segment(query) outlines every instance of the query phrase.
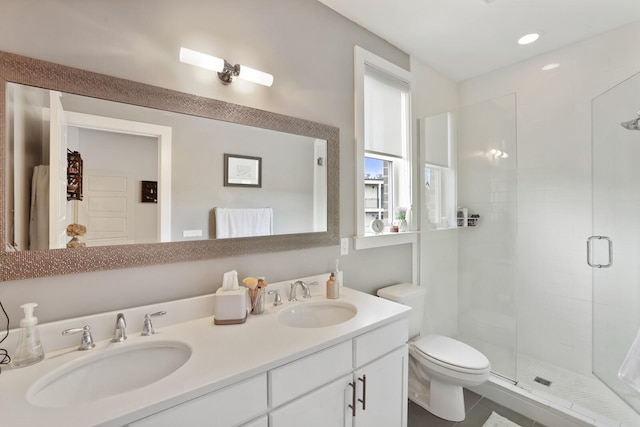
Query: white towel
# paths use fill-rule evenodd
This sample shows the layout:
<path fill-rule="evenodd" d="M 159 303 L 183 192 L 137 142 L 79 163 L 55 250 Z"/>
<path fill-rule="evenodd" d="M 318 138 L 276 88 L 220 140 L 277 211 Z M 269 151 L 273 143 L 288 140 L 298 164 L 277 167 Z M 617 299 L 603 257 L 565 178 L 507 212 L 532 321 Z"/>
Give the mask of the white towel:
<path fill-rule="evenodd" d="M 216 220 L 216 238 L 227 238 L 257 236 L 273 235 L 273 212 L 272 208 L 256 208 L 246 209 L 216 208 L 215 212 Z"/>
<path fill-rule="evenodd" d="M 636 390 L 640 392 L 640 330 L 639 330 L 630 349 L 629 350 L 618 372 L 618 377 L 624 382 Z"/>

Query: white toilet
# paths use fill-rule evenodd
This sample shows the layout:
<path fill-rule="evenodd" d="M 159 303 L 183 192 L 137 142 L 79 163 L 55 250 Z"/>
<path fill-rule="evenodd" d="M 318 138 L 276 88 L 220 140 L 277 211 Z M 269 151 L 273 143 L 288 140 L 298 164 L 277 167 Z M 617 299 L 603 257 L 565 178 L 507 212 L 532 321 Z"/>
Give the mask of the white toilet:
<path fill-rule="evenodd" d="M 409 355 L 409 399 L 435 415 L 446 420 L 458 422 L 465 419 L 463 387 L 480 385 L 489 379 L 491 366 L 489 360 L 482 353 L 470 346 L 454 339 L 439 335 L 428 335 L 423 337 L 419 336 L 422 326 L 426 291 L 421 287 L 405 283 L 379 289 L 377 293 L 380 297 L 412 307 L 409 319 Z"/>

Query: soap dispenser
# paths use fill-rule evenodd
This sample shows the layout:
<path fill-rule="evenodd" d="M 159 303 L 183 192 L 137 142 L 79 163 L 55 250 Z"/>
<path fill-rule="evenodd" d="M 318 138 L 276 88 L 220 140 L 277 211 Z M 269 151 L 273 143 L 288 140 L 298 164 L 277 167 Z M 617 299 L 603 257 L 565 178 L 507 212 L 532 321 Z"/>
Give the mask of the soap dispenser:
<path fill-rule="evenodd" d="M 20 306 L 24 311 L 25 316 L 20 322 L 21 331 L 16 351 L 12 359 L 12 365 L 16 367 L 23 367 L 32 365 L 44 359 L 44 352 L 41 344 L 37 327 L 38 318 L 33 316 L 33 312 L 37 304 L 35 303 L 28 303 Z"/>
<path fill-rule="evenodd" d="M 338 299 L 339 297 L 339 285 L 335 279 L 335 274 L 333 271 L 330 275 L 329 279 L 326 283 L 326 297 L 329 299 Z"/>

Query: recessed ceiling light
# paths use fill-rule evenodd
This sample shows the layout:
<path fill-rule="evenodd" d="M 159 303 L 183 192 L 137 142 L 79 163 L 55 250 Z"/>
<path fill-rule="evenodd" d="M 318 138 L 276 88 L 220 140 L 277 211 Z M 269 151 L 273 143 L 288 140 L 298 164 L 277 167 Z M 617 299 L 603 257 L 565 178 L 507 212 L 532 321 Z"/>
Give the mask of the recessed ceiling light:
<path fill-rule="evenodd" d="M 558 63 L 551 63 L 542 67 L 542 70 L 547 71 L 549 71 L 557 68 L 561 65 Z"/>
<path fill-rule="evenodd" d="M 522 45 L 526 45 L 535 42 L 541 36 L 537 33 L 531 33 L 521 37 L 518 41 L 518 44 Z"/>

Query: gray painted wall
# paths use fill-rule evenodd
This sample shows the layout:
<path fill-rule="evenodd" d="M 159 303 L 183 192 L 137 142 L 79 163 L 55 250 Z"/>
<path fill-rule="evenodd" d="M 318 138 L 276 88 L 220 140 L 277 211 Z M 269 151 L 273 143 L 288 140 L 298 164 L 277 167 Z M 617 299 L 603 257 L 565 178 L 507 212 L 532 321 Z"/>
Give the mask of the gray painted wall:
<path fill-rule="evenodd" d="M 50 0 L 45 2 L 0 0 L 0 49 L 71 66 L 320 122 L 340 128 L 341 179 L 340 194 L 340 234 L 344 237 L 354 235 L 355 208 L 353 74 L 353 46 L 357 44 L 405 68 L 409 69 L 409 56 L 382 39 L 342 17 L 315 0 L 238 0 L 231 2 L 196 0 L 177 2 L 173 0 L 152 0 L 93 2 L 82 0 Z M 241 277 L 264 275 L 270 282 L 330 270 L 341 251 L 336 246 L 298 251 L 72 275 L 0 283 L 0 297 L 14 322 L 20 319 L 19 305 L 29 301 L 38 301 L 37 315 L 42 322 L 73 316 L 213 292 L 220 285 L 224 271 L 236 269 Z M 346 285 L 369 292 L 388 284 L 411 280 L 411 246 L 399 246 L 354 252 L 341 259 Z M 220 85 L 212 73 L 179 63 L 178 56 L 179 46 L 185 46 L 272 73 L 275 77 L 274 87 L 268 88 L 240 81 L 228 86 Z"/>

